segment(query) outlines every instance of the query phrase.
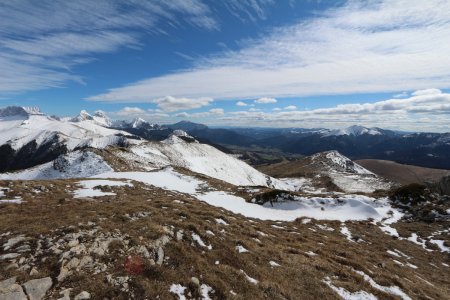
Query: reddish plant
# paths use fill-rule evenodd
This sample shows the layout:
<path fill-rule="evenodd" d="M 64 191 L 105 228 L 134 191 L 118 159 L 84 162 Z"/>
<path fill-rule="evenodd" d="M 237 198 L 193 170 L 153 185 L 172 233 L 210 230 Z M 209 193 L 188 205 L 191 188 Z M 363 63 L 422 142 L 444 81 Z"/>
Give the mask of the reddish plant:
<path fill-rule="evenodd" d="M 129 274 L 138 275 L 143 273 L 144 269 L 144 263 L 143 259 L 139 256 L 128 256 L 125 260 L 124 264 L 124 268 Z"/>

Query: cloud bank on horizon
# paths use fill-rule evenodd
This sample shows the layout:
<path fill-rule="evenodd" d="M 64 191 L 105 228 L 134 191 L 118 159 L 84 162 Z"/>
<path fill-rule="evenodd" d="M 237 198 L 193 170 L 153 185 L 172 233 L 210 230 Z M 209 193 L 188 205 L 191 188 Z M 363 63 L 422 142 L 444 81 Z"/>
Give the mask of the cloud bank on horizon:
<path fill-rule="evenodd" d="M 287 24 L 267 28 L 237 42 L 237 47 L 202 53 L 192 56 L 183 55 L 189 62 L 187 67 L 164 69 L 146 78 L 144 74 L 139 74 L 137 81 L 129 81 L 126 76 L 108 85 L 99 93 L 90 92 L 82 97 L 90 105 L 127 105 L 119 110 L 112 111 L 112 116 L 129 117 L 139 116 L 163 122 L 186 118 L 219 125 L 240 125 L 310 127 L 341 127 L 357 123 L 372 126 L 410 130 L 450 131 L 447 119 L 450 112 L 450 95 L 446 91 L 450 84 L 450 2 L 445 0 L 416 1 L 406 0 L 372 0 L 368 1 L 347 1 L 312 12 L 308 16 L 293 19 Z M 245 28 L 246 23 L 276 18 L 269 13 L 279 4 L 272 0 L 224 1 L 219 4 L 213 1 L 202 0 L 137 2 L 133 1 L 90 1 L 81 0 L 71 3 L 64 1 L 25 1 L 0 4 L 0 94 L 19 93 L 48 88 L 62 87 L 73 81 L 90 86 L 89 76 L 71 71 L 81 65 L 93 64 L 98 54 L 119 53 L 125 49 L 140 49 L 146 47 L 146 41 L 155 36 L 171 36 L 173 30 L 196 30 L 220 37 L 229 25 L 229 18 L 238 19 Z M 342 95 L 335 103 L 318 104 L 312 109 L 306 109 L 300 98 Z M 346 95 L 380 94 L 379 100 L 346 102 Z M 393 93 L 391 99 L 386 100 L 385 93 Z M 226 16 L 216 11 L 227 11 Z M 292 0 L 292 9 L 298 8 Z"/>

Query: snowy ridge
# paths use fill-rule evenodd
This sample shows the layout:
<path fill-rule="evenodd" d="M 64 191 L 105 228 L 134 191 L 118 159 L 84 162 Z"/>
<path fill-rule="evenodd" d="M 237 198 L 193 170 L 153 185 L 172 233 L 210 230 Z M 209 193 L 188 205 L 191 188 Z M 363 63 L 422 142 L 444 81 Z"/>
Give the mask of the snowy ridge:
<path fill-rule="evenodd" d="M 209 145 L 199 143 L 184 132 L 178 130 L 167 139 L 162 142 L 150 142 L 143 144 L 131 146 L 129 153 L 122 152 L 116 154 L 127 160 L 138 161 L 149 168 L 160 168 L 170 166 L 182 167 L 197 173 L 203 174 L 213 178 L 219 179 L 234 185 L 251 186 L 266 186 L 270 185 L 279 188 L 287 188 L 287 185 L 258 171 L 244 162 L 226 154 Z"/>

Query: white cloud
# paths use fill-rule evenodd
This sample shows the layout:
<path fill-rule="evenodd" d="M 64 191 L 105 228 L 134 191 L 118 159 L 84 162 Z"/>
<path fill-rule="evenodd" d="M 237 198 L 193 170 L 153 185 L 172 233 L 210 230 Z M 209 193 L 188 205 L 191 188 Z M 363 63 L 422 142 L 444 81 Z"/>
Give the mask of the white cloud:
<path fill-rule="evenodd" d="M 175 117 L 182 118 L 206 118 L 222 116 L 225 114 L 224 109 L 218 108 L 214 108 L 216 109 L 211 109 L 208 111 L 196 113 L 191 113 L 183 112 L 175 114 Z"/>
<path fill-rule="evenodd" d="M 291 105 L 284 107 L 284 110 L 295 110 L 298 108 L 294 105 Z"/>
<path fill-rule="evenodd" d="M 277 103 L 277 99 L 273 98 L 265 97 L 261 97 L 263 98 L 260 98 L 254 101 L 256 103 L 260 104 L 264 104 Z"/>
<path fill-rule="evenodd" d="M 209 110 L 210 113 L 216 115 L 224 115 L 224 109 L 220 108 L 217 108 Z"/>
<path fill-rule="evenodd" d="M 329 10 L 308 20 L 304 20 L 295 25 L 275 29 L 272 33 L 261 38 L 243 43 L 244 47 L 237 51 L 226 51 L 208 58 L 199 60 L 192 68 L 167 75 L 146 79 L 119 89 L 112 89 L 103 94 L 90 98 L 103 101 L 120 101 L 127 99 L 142 101 L 143 97 L 157 98 L 167 94 L 191 98 L 207 96 L 217 99 L 302 96 L 317 95 L 387 92 L 391 91 L 421 89 L 429 87 L 446 88 L 450 86 L 450 1 L 436 0 L 423 1 L 417 0 L 394 0 L 364 1 L 350 1 L 343 6 Z"/>
<path fill-rule="evenodd" d="M 432 95 L 440 94 L 442 93 L 441 90 L 433 88 L 432 89 L 428 89 L 418 90 L 412 93 L 412 96 Z"/>
<path fill-rule="evenodd" d="M 244 107 L 242 106 L 247 106 L 247 104 L 246 103 L 242 101 L 240 101 L 236 102 L 236 105 L 239 106 Z"/>
<path fill-rule="evenodd" d="M 165 97 L 153 100 L 152 102 L 157 104 L 160 109 L 167 112 L 172 112 L 182 110 L 188 110 L 198 108 L 209 105 L 214 99 L 204 97 L 200 98 L 193 99 L 189 98 L 178 98 L 170 96 L 165 96 Z"/>
<path fill-rule="evenodd" d="M 231 124 L 242 126 L 291 127 L 315 128 L 313 127 L 340 128 L 357 124 L 368 126 L 376 126 L 389 129 L 412 131 L 431 131 L 450 132 L 450 124 L 448 120 L 450 113 L 450 94 L 437 90 L 425 92 L 421 90 L 412 93 L 408 98 L 401 99 L 395 98 L 368 103 L 360 103 L 342 104 L 332 107 L 307 110 L 284 110 L 277 108 L 267 112 L 252 108 L 248 110 L 227 112 L 220 108 L 213 108 L 207 111 L 194 113 L 183 112 L 173 115 L 164 114 L 157 110 L 151 110 L 152 114 L 146 114 L 144 118 L 152 120 L 159 120 L 165 123 L 174 122 L 174 118 L 195 119 L 202 119 L 203 123 L 218 125 L 227 125 Z M 122 110 L 129 114 L 142 112 L 141 108 L 127 107 Z"/>
<path fill-rule="evenodd" d="M 124 108 L 112 114 L 123 117 L 137 116 L 138 115 L 144 115 L 148 113 L 144 110 L 140 108 L 136 107 L 124 107 Z"/>
<path fill-rule="evenodd" d="M 323 127 L 330 128 L 343 127 L 356 124 L 362 124 L 368 126 L 378 126 L 382 128 L 389 128 L 397 130 L 430 131 L 439 131 L 446 132 L 450 131 L 450 125 L 447 118 L 450 114 L 450 94 L 433 89 L 426 92 L 422 90 L 414 92 L 410 97 L 403 99 L 391 99 L 379 101 L 372 103 L 341 104 L 334 107 L 325 108 L 303 111 L 277 111 L 273 113 L 245 111 L 232 112 L 222 118 L 222 122 L 226 123 L 233 122 L 233 124 L 240 125 L 286 127 Z"/>
<path fill-rule="evenodd" d="M 190 115 L 186 112 L 183 112 L 175 114 L 175 117 L 184 118 L 188 118 Z"/>
<path fill-rule="evenodd" d="M 281 111 L 281 108 L 280 108 L 276 107 L 278 108 L 273 108 L 272 111 Z"/>

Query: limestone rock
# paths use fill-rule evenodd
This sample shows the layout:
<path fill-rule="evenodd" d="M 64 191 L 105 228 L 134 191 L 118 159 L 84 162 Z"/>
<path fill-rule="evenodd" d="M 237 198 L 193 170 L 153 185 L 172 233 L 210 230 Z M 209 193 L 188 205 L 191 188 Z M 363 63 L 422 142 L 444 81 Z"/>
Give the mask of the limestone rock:
<path fill-rule="evenodd" d="M 52 284 L 52 280 L 49 276 L 45 278 L 31 280 L 25 283 L 24 286 L 30 300 L 38 300 L 43 299 L 48 290 L 51 288 Z"/>
<path fill-rule="evenodd" d="M 84 291 L 80 293 L 76 296 L 75 296 L 74 300 L 86 300 L 91 298 L 90 294 L 88 292 Z"/>
<path fill-rule="evenodd" d="M 16 283 L 16 277 L 15 277 L 2 281 L 0 281 L 0 300 L 27 300 L 27 298 L 21 286 L 17 284 Z"/>

